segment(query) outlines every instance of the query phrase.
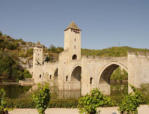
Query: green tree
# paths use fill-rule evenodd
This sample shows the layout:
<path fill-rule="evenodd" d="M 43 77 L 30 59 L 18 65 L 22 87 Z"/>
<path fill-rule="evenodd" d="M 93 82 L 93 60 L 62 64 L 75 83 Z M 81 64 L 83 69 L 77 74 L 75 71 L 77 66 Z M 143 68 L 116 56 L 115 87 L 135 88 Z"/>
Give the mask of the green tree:
<path fill-rule="evenodd" d="M 0 76 L 2 76 L 6 79 L 14 80 L 16 81 L 24 79 L 26 77 L 30 77 L 32 76 L 28 76 L 30 75 L 28 71 L 27 73 L 19 64 L 13 56 L 8 54 L 9 53 L 3 52 L 0 51 Z"/>
<path fill-rule="evenodd" d="M 114 71 L 111 76 L 111 80 L 119 81 L 117 80 L 121 81 L 124 80 L 128 80 L 128 74 L 123 68 L 122 71 L 120 67 L 119 67 L 115 70 Z"/>
<path fill-rule="evenodd" d="M 45 61 L 45 62 L 49 62 L 50 61 L 50 57 L 48 56 L 46 56 Z"/>
<path fill-rule="evenodd" d="M 42 85 L 44 86 L 39 85 L 38 88 L 37 92 L 34 94 L 33 95 L 33 102 L 34 102 L 37 109 L 39 113 L 40 114 L 45 114 L 45 111 L 48 106 L 48 104 L 50 100 L 50 91 L 48 86 L 46 85 Z"/>
<path fill-rule="evenodd" d="M 28 72 L 30 71 L 24 70 L 24 74 L 23 72 L 24 76 L 24 78 L 32 78 L 32 75 Z"/>
<path fill-rule="evenodd" d="M 56 47 L 53 45 L 51 45 L 49 49 L 49 51 L 54 52 L 56 52 Z"/>
<path fill-rule="evenodd" d="M 33 55 L 33 49 L 31 48 L 27 50 L 26 56 L 29 57 Z"/>
<path fill-rule="evenodd" d="M 80 98 L 78 103 L 78 107 L 80 111 L 80 113 L 92 114 L 96 114 L 96 108 L 100 106 L 107 106 L 108 104 L 108 106 L 112 105 L 110 106 L 114 105 L 114 104 L 110 97 L 106 96 L 105 96 L 97 89 L 95 89 L 91 91 L 90 94 L 88 94 Z"/>

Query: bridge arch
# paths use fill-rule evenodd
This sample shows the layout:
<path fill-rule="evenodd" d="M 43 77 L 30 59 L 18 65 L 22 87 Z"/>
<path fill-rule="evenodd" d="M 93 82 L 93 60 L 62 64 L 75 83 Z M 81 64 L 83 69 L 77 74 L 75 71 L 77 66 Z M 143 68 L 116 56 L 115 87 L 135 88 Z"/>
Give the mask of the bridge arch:
<path fill-rule="evenodd" d="M 115 70 L 119 67 L 122 69 L 124 69 L 127 73 L 128 71 L 127 65 L 126 67 L 125 65 L 118 62 L 111 62 L 107 64 L 102 67 L 99 73 L 98 78 L 98 84 L 99 82 L 98 87 L 102 93 L 103 92 L 105 94 L 110 95 L 110 78 L 112 74 L 114 71 Z"/>
<path fill-rule="evenodd" d="M 81 90 L 81 74 L 82 70 L 81 66 L 78 65 L 78 66 L 73 67 L 73 69 L 71 73 L 71 78 L 70 79 L 71 85 L 71 89 L 74 90 Z"/>

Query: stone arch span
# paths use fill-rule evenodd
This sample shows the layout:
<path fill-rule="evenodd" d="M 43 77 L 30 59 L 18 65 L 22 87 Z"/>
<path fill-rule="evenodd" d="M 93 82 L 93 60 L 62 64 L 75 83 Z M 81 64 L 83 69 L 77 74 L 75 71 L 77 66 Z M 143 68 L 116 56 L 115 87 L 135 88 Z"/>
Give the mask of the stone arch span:
<path fill-rule="evenodd" d="M 120 63 L 116 62 L 112 62 L 108 64 L 107 64 L 100 70 L 99 77 L 98 81 L 99 81 L 98 87 L 102 93 L 103 92 L 105 94 L 110 95 L 110 78 L 114 70 L 115 70 L 119 67 L 123 69 L 127 72 L 128 72 L 128 68 L 124 65 Z"/>
<path fill-rule="evenodd" d="M 71 85 L 71 90 L 81 90 L 81 74 L 82 70 L 81 66 L 77 66 L 74 68 L 73 69 L 71 73 L 71 81 L 70 79 Z"/>

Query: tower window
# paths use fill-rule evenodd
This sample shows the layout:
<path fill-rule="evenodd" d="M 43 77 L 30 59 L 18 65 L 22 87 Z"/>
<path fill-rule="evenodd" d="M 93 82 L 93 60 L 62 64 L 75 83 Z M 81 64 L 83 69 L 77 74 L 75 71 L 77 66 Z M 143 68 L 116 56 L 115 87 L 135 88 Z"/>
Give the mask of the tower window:
<path fill-rule="evenodd" d="M 90 84 L 92 84 L 93 79 L 94 78 L 90 77 Z"/>
<path fill-rule="evenodd" d="M 41 74 L 40 73 L 39 78 L 41 78 Z"/>
<path fill-rule="evenodd" d="M 77 55 L 74 54 L 72 57 L 72 60 L 76 60 L 77 59 Z"/>
<path fill-rule="evenodd" d="M 52 75 L 50 75 L 50 80 L 52 77 Z"/>
<path fill-rule="evenodd" d="M 68 81 L 68 76 L 66 76 L 66 81 Z"/>

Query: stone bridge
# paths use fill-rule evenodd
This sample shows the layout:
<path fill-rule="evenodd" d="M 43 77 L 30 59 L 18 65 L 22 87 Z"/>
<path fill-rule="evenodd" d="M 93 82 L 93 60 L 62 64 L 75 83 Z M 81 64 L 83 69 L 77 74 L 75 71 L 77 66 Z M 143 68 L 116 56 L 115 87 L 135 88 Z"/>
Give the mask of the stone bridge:
<path fill-rule="evenodd" d="M 128 83 L 134 86 L 139 88 L 141 85 L 142 84 L 149 83 L 149 56 L 147 55 L 131 53 L 130 54 L 129 52 L 127 57 L 86 57 L 84 56 L 80 59 L 82 60 L 74 61 L 73 61 L 61 69 L 61 67 L 59 68 L 63 71 L 59 71 L 59 73 L 63 72 L 63 76 L 58 76 L 64 78 L 59 79 L 59 84 L 60 89 L 67 90 L 76 90 L 81 89 L 81 94 L 84 95 L 94 88 L 97 88 L 105 94 L 110 94 L 110 77 L 114 70 L 119 67 L 123 69 L 128 72 Z M 129 89 L 129 93 L 131 91 L 130 87 Z"/>

